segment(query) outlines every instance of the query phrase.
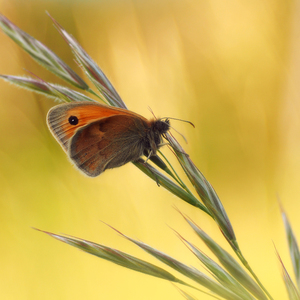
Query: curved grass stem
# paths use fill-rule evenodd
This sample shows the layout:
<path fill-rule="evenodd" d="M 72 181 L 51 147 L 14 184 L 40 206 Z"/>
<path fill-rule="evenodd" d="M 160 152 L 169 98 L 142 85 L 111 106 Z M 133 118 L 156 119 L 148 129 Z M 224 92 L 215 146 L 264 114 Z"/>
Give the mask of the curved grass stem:
<path fill-rule="evenodd" d="M 158 151 L 170 167 L 174 173 L 174 174 L 169 174 L 183 189 L 191 195 L 193 195 L 192 193 L 184 183 L 179 176 L 175 170 L 172 165 L 162 152 L 159 149 Z M 173 175 L 175 174 L 175 176 Z"/>
<path fill-rule="evenodd" d="M 270 300 L 274 300 L 273 298 L 266 289 L 261 282 L 250 266 L 240 250 L 238 248 L 235 252 L 242 263 L 245 267 L 251 274 L 255 280 L 261 288 L 265 293 Z"/>

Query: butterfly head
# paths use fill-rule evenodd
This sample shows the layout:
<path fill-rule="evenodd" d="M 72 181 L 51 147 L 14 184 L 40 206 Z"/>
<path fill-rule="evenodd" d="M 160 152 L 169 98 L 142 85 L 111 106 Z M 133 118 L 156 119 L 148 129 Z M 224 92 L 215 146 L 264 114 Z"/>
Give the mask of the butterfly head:
<path fill-rule="evenodd" d="M 170 121 L 167 119 L 163 121 L 163 120 L 160 119 L 153 122 L 152 127 L 153 131 L 160 135 L 162 135 L 169 131 L 170 127 Z"/>
<path fill-rule="evenodd" d="M 160 120 L 154 120 L 151 125 L 148 134 L 147 138 L 146 147 L 144 147 L 154 155 L 161 145 L 162 143 L 162 136 L 170 129 L 169 120 L 164 120 L 158 119 Z"/>

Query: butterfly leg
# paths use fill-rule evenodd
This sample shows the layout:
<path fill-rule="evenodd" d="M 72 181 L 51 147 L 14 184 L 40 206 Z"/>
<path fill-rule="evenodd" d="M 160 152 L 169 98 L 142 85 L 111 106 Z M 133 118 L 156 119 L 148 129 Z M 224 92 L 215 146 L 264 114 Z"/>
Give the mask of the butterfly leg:
<path fill-rule="evenodd" d="M 152 155 L 153 151 L 151 149 L 151 152 L 150 150 L 146 160 L 143 162 L 146 164 L 148 160 L 149 160 Z"/>

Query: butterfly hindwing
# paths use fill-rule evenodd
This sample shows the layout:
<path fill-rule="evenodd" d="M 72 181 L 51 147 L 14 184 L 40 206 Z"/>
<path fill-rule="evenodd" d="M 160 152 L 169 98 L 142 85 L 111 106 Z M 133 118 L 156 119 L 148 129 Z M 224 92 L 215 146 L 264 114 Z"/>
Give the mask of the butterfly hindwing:
<path fill-rule="evenodd" d="M 77 167 L 89 176 L 96 176 L 103 172 L 106 169 L 118 167 L 130 161 L 136 160 L 143 154 L 144 144 L 144 140 L 147 128 L 147 123 L 140 119 L 125 115 L 114 115 L 91 123 L 77 130 L 76 132 L 70 141 L 68 154 Z"/>

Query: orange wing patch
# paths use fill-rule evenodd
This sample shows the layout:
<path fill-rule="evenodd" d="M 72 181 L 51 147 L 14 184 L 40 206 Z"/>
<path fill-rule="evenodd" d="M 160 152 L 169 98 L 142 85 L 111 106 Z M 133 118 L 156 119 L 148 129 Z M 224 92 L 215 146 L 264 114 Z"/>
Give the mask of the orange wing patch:
<path fill-rule="evenodd" d="M 68 151 L 69 141 L 78 129 L 97 120 L 111 116 L 116 115 L 127 115 L 141 118 L 147 122 L 147 119 L 137 114 L 132 112 L 125 109 L 109 107 L 109 106 L 98 103 L 80 102 L 76 102 L 72 103 L 62 104 L 54 107 L 48 112 L 47 119 L 48 126 L 50 130 L 55 138 L 66 152 Z M 70 120 L 71 116 L 77 118 L 78 122 L 77 124 L 70 124 Z"/>

